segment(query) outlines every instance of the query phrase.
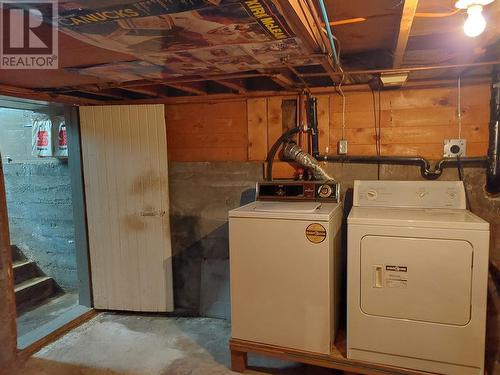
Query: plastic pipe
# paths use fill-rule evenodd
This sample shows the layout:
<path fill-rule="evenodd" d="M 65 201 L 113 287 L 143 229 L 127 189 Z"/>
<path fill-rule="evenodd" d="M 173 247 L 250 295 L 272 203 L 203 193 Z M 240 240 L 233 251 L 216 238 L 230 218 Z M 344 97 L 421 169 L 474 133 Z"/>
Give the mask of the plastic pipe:
<path fill-rule="evenodd" d="M 332 33 L 328 16 L 325 5 L 323 0 L 318 0 L 325 25 L 325 26 L 330 44 L 336 65 L 339 65 L 339 60 L 336 49 Z"/>

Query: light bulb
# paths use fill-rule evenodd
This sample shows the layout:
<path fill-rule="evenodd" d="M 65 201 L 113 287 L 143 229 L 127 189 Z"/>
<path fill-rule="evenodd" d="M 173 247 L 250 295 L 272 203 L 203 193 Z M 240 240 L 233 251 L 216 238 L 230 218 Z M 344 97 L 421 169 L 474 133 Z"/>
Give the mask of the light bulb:
<path fill-rule="evenodd" d="M 475 37 L 479 35 L 484 31 L 486 26 L 486 22 L 482 14 L 482 5 L 470 5 L 467 10 L 468 15 L 467 19 L 464 24 L 464 31 L 467 36 L 471 37 Z"/>

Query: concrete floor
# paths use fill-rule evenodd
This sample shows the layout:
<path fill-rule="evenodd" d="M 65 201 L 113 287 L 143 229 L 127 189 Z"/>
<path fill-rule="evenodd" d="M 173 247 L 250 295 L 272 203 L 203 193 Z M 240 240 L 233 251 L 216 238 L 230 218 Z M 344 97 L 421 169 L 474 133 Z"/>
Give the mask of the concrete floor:
<path fill-rule="evenodd" d="M 118 374 L 137 375 L 213 375 L 234 374 L 229 370 L 230 356 L 228 348 L 228 340 L 230 336 L 230 324 L 224 320 L 205 318 L 170 318 L 158 316 L 103 313 L 90 321 L 68 333 L 57 341 L 39 351 L 18 370 L 17 375 L 61 375 L 65 374 L 86 375 L 114 375 Z M 333 371 L 310 366 L 300 366 L 296 364 L 255 357 L 249 357 L 249 365 L 253 368 L 249 373 L 268 373 L 288 375 L 310 375 L 337 374 Z"/>
<path fill-rule="evenodd" d="M 70 292 L 58 295 L 49 299 L 42 304 L 29 309 L 20 313 L 16 320 L 18 337 L 22 336 L 35 329 L 47 323 L 63 314 L 78 304 L 78 296 L 77 292 Z"/>

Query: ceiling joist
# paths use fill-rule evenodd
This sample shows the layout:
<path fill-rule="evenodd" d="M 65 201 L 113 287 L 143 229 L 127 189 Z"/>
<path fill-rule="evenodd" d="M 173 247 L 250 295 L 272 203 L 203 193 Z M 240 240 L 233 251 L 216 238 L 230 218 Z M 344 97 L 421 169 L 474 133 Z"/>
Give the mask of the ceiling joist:
<path fill-rule="evenodd" d="M 150 97 L 163 97 L 165 96 L 161 94 L 157 88 L 153 88 L 133 87 L 119 87 L 120 90 L 128 91 L 133 93 L 142 95 Z"/>
<path fill-rule="evenodd" d="M 199 95 L 207 95 L 207 92 L 203 84 L 195 83 L 191 84 L 183 83 L 164 83 L 164 85 L 175 89 L 178 90 L 186 92 L 190 94 Z"/>
<path fill-rule="evenodd" d="M 393 68 L 400 68 L 403 62 L 404 56 L 410 35 L 411 29 L 415 15 L 418 4 L 418 0 L 404 0 L 404 3 L 398 35 L 394 52 L 393 64 Z"/>
<path fill-rule="evenodd" d="M 241 79 L 237 80 L 213 80 L 213 82 L 230 89 L 240 94 L 248 92 L 247 91 L 244 81 Z"/>
<path fill-rule="evenodd" d="M 297 89 L 295 81 L 291 78 L 289 74 L 283 73 L 277 73 L 279 74 L 274 74 L 270 76 L 270 79 L 275 83 L 281 87 L 287 90 L 292 91 Z"/>

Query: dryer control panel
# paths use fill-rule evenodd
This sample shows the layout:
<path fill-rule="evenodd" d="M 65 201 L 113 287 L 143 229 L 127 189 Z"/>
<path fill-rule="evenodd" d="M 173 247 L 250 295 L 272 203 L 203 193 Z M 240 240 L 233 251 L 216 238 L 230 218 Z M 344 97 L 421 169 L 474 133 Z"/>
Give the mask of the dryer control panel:
<path fill-rule="evenodd" d="M 466 204 L 465 189 L 462 181 L 364 181 L 356 180 L 354 183 L 354 194 L 353 205 L 367 207 L 390 207 L 423 208 L 437 208 L 466 209 Z"/>
<path fill-rule="evenodd" d="M 268 182 L 261 182 L 257 183 L 257 200 L 291 201 L 321 201 L 337 203 L 339 200 L 340 188 L 340 184 L 330 181 L 270 181 Z"/>

